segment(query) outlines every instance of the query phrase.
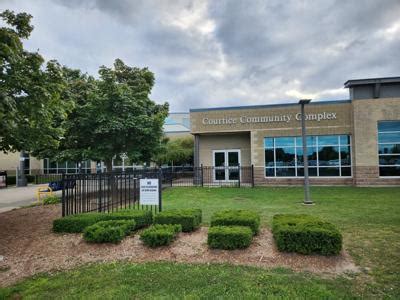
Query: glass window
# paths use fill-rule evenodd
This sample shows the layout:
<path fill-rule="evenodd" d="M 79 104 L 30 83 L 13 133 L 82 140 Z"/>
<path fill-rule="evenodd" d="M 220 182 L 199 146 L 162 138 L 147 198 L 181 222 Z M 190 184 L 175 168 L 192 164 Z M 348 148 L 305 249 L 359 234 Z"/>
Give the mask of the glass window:
<path fill-rule="evenodd" d="M 341 146 L 340 149 L 340 151 L 341 165 L 347 165 L 347 166 L 351 165 L 351 161 L 350 146 Z"/>
<path fill-rule="evenodd" d="M 319 176 L 339 176 L 339 168 L 326 167 L 323 167 L 319 168 Z"/>
<path fill-rule="evenodd" d="M 379 173 L 380 176 L 400 176 L 400 121 L 378 121 L 378 135 Z"/>
<path fill-rule="evenodd" d="M 292 148 L 276 148 L 275 151 L 276 162 L 276 166 L 295 166 L 295 149 L 294 147 Z"/>
<path fill-rule="evenodd" d="M 316 147 L 307 147 L 307 153 L 308 163 L 309 167 L 318 165 L 317 160 L 317 154 Z M 302 166 L 304 165 L 303 160 L 303 150 L 302 148 L 298 148 L 296 149 L 297 157 L 297 164 L 298 166 Z"/>
<path fill-rule="evenodd" d="M 292 137 L 277 137 L 279 138 L 275 138 L 275 147 L 294 147 L 295 145 L 295 139 Z"/>
<path fill-rule="evenodd" d="M 273 143 L 274 139 L 272 138 L 265 138 L 264 143 L 265 148 L 272 148 L 274 147 Z"/>
<path fill-rule="evenodd" d="M 318 136 L 318 144 L 319 146 L 330 145 L 338 145 L 338 136 L 332 135 L 334 136 Z"/>
<path fill-rule="evenodd" d="M 315 136 L 307 136 L 306 139 L 307 147 L 311 146 L 315 146 L 316 144 L 317 137 Z M 302 147 L 303 143 L 302 142 L 302 137 L 296 137 L 296 146 L 298 147 Z"/>
<path fill-rule="evenodd" d="M 400 143 L 400 131 L 398 132 L 387 132 L 379 133 L 379 135 L 378 142 L 381 143 L 396 143 L 396 144 Z"/>
<path fill-rule="evenodd" d="M 324 136 L 307 136 L 307 153 L 309 168 L 309 176 L 351 176 L 351 155 L 350 136 L 346 135 L 329 135 Z M 268 137 L 264 139 L 265 151 L 265 176 L 270 177 L 299 177 L 304 176 L 304 172 L 303 151 L 301 137 Z"/>
<path fill-rule="evenodd" d="M 295 168 L 276 168 L 276 176 L 279 177 L 294 177 L 295 175 Z"/>
<path fill-rule="evenodd" d="M 380 145 L 379 146 L 379 154 L 400 154 L 400 144 L 382 144 Z"/>
<path fill-rule="evenodd" d="M 338 138 L 340 139 L 340 144 L 343 145 L 350 145 L 350 136 L 348 135 L 342 135 Z"/>
<path fill-rule="evenodd" d="M 319 161 L 319 166 L 338 166 L 339 164 L 339 147 L 333 146 L 325 146 L 323 147 L 319 147 L 318 155 Z"/>
<path fill-rule="evenodd" d="M 388 132 L 399 131 L 400 129 L 400 121 L 381 121 L 379 122 L 378 123 L 378 132 Z"/>
<path fill-rule="evenodd" d="M 381 167 L 379 168 L 380 174 L 380 176 L 400 176 L 400 166 L 392 166 L 390 167 Z"/>
<path fill-rule="evenodd" d="M 268 167 L 274 167 L 275 163 L 274 162 L 274 150 L 272 149 L 266 149 L 265 152 L 265 166 Z"/>

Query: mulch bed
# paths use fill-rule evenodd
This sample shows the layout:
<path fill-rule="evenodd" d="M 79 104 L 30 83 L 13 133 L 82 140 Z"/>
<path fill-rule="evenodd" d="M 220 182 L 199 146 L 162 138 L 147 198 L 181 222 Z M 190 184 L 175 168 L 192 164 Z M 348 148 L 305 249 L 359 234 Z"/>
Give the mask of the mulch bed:
<path fill-rule="evenodd" d="M 137 234 L 127 238 L 117 245 L 109 244 L 87 244 L 79 234 L 54 234 L 51 230 L 53 220 L 61 215 L 60 205 L 51 205 L 18 209 L 0 214 L 0 286 L 6 286 L 37 273 L 69 269 L 90 262 L 103 262 L 119 260 L 126 260 L 134 262 L 161 261 L 168 261 L 192 263 L 227 263 L 270 268 L 275 267 L 287 267 L 297 271 L 308 271 L 321 274 L 335 275 L 358 271 L 350 256 L 344 250 L 339 256 L 327 257 L 316 255 L 302 255 L 277 252 L 271 232 L 267 229 L 262 229 L 259 235 L 254 238 L 252 245 L 248 249 L 231 251 L 219 250 L 209 250 L 206 243 L 208 229 L 204 227 L 192 233 L 181 233 L 178 238 L 171 246 L 154 249 L 149 249 L 142 244 Z"/>

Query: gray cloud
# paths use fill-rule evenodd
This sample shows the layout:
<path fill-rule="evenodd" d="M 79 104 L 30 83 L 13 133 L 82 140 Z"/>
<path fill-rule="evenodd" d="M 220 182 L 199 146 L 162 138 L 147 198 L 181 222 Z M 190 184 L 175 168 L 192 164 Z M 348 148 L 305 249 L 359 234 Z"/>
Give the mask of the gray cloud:
<path fill-rule="evenodd" d="M 121 58 L 128 64 L 141 67 L 147 66 L 156 74 L 156 84 L 151 97 L 157 101 L 169 101 L 174 112 L 196 107 L 276 103 L 295 101 L 302 96 L 310 96 L 319 100 L 348 98 L 347 93 L 341 86 L 346 79 L 399 75 L 400 65 L 398 54 L 400 47 L 400 4 L 399 0 L 301 1 L 161 1 L 54 0 L 18 1 L 6 0 L 0 3 L 0 10 L 7 8 L 32 13 L 35 29 L 26 46 L 33 50 L 39 49 L 46 59 L 56 58 L 62 63 L 96 75 L 99 65 L 111 65 L 115 58 Z"/>

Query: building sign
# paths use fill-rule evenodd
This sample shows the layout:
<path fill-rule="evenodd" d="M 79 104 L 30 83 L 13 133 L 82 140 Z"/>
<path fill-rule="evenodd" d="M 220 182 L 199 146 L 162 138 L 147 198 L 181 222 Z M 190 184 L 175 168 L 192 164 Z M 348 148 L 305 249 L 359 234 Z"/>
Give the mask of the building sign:
<path fill-rule="evenodd" d="M 211 118 L 206 117 L 202 119 L 202 125 L 229 125 L 242 124 L 265 123 L 288 123 L 295 120 L 297 121 L 301 121 L 301 112 L 296 114 L 281 114 L 277 115 L 257 116 L 247 116 L 233 117 Z M 322 112 L 320 113 L 309 113 L 304 116 L 307 121 L 316 121 L 318 122 L 326 120 L 337 120 L 337 112 Z"/>
<path fill-rule="evenodd" d="M 143 205 L 159 205 L 159 179 L 140 179 L 140 204 Z"/>

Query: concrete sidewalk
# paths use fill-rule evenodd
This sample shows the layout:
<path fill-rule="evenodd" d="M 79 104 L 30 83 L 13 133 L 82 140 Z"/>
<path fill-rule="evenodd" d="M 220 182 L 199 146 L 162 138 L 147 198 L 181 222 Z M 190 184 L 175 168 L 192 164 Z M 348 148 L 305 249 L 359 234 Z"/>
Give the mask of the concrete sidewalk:
<path fill-rule="evenodd" d="M 39 185 L 29 185 L 26 187 L 12 187 L 0 189 L 0 213 L 14 209 L 22 206 L 26 206 L 31 204 L 36 201 L 36 194 L 37 188 L 42 186 L 46 186 L 44 183 Z"/>

